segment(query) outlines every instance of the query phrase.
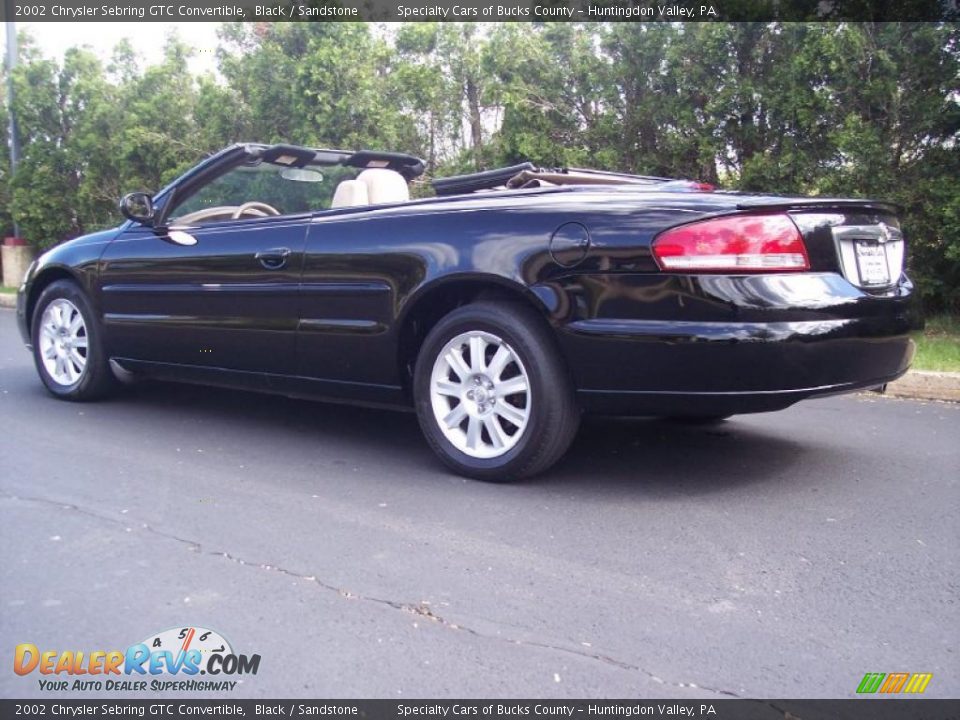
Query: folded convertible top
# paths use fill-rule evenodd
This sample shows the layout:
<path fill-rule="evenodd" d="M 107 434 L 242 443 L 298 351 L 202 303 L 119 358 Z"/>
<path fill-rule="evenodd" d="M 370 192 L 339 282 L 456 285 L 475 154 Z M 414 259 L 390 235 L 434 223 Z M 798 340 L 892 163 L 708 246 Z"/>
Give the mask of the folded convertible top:
<path fill-rule="evenodd" d="M 498 188 L 522 188 L 557 185 L 590 184 L 620 185 L 624 184 L 639 185 L 649 185 L 668 182 L 672 179 L 667 178 L 576 168 L 540 168 L 529 162 L 487 171 L 435 179 L 431 182 L 437 196 L 444 196 L 469 193 Z"/>
<path fill-rule="evenodd" d="M 467 193 L 504 186 L 515 176 L 524 171 L 536 171 L 536 166 L 529 162 L 520 164 L 503 168 L 480 172 L 435 179 L 431 183 L 437 195 L 442 196 Z"/>

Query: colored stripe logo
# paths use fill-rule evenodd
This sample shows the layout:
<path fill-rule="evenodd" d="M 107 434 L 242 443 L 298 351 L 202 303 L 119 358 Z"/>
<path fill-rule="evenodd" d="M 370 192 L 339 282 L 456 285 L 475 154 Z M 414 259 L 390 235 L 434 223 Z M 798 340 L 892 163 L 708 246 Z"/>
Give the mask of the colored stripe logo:
<path fill-rule="evenodd" d="M 915 694 L 923 693 L 933 676 L 932 673 L 901 673 L 866 673 L 855 691 L 859 694 L 871 694 L 875 693 L 888 694 L 908 693 Z"/>

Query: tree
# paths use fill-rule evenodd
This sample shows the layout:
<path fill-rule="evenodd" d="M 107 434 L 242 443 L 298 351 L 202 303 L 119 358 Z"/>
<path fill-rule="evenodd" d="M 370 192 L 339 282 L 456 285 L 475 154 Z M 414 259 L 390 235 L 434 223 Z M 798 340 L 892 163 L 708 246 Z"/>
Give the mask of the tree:
<path fill-rule="evenodd" d="M 433 174 L 439 167 L 463 148 L 462 131 L 461 94 L 450 68 L 449 58 L 442 56 L 443 23 L 411 23 L 402 25 L 393 40 L 396 53 L 390 78 L 394 96 L 398 98 L 402 108 L 414 119 L 416 137 L 410 151 L 426 158 L 427 174 Z"/>
<path fill-rule="evenodd" d="M 41 58 L 27 36 L 21 39 L 22 63 L 13 72 L 16 103 L 14 107 L 19 123 L 22 146 L 21 160 L 12 182 L 11 211 L 15 215 L 23 233 L 30 241 L 44 247 L 81 233 L 77 192 L 80 169 L 73 166 L 70 147 L 74 122 L 71 112 L 74 108 L 68 101 L 68 94 L 75 79 L 75 75 L 61 77 L 60 69 L 54 61 Z M 83 72 L 83 63 L 79 61 L 77 71 Z"/>
<path fill-rule="evenodd" d="M 604 114 L 609 106 L 609 69 L 595 52 L 596 31 L 588 26 L 565 23 L 533 26 L 532 30 L 524 25 L 513 23 L 498 26 L 491 34 L 484 63 L 495 79 L 488 93 L 490 103 L 503 113 L 502 129 L 493 139 L 499 164 L 533 160 L 550 166 L 580 166 L 594 164 L 612 168 L 617 166 L 616 153 L 609 151 L 604 142 L 605 131 Z"/>
<path fill-rule="evenodd" d="M 122 117 L 114 136 L 119 188 L 157 191 L 213 149 L 203 143 L 195 119 L 197 108 L 197 81 L 188 71 L 187 61 L 193 51 L 174 34 L 168 38 L 161 63 L 147 68 L 141 73 L 131 77 L 118 88 L 117 103 L 122 110 Z"/>

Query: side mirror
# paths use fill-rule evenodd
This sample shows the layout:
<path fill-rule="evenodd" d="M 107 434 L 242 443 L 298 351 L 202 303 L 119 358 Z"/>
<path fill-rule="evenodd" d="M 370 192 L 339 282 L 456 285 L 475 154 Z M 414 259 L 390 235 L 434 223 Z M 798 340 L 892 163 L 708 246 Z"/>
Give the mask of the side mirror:
<path fill-rule="evenodd" d="M 135 222 L 146 225 L 151 224 L 154 218 L 154 209 L 151 196 L 147 193 L 143 192 L 133 192 L 127 194 L 120 200 L 119 207 L 122 214 L 127 218 Z"/>

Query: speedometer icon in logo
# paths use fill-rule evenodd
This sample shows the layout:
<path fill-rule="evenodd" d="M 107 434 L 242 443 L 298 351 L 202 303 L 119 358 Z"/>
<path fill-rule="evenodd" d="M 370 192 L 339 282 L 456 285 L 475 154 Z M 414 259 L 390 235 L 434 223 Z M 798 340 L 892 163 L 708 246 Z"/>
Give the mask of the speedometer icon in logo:
<path fill-rule="evenodd" d="M 185 626 L 173 628 L 148 636 L 142 643 L 132 646 L 128 651 L 125 661 L 126 673 L 136 672 L 142 675 L 148 672 L 152 675 L 166 674 L 191 676 L 196 675 L 233 675 L 256 674 L 259 668 L 260 654 L 245 655 L 235 653 L 231 643 L 217 631 L 199 626 Z"/>
<path fill-rule="evenodd" d="M 184 627 L 169 629 L 148 637 L 142 642 L 153 652 L 169 651 L 175 656 L 181 653 L 186 653 L 190 651 L 199 651 L 203 660 L 199 665 L 204 666 L 208 658 L 213 654 L 232 655 L 233 650 L 229 642 L 216 631 L 201 627 Z"/>

